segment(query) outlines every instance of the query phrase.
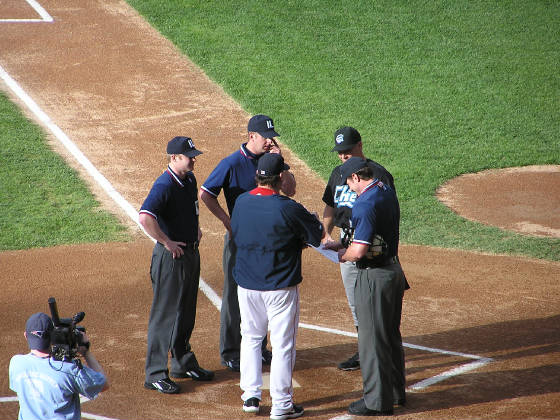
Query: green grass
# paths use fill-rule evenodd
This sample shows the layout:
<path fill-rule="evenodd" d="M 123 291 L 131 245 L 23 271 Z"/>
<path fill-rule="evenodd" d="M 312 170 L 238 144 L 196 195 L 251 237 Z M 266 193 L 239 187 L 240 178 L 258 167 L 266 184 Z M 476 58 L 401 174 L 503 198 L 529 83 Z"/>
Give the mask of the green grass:
<path fill-rule="evenodd" d="M 191 58 L 249 112 L 271 114 L 284 142 L 326 180 L 337 159 L 331 151 L 334 131 L 341 125 L 353 125 L 363 134 L 365 154 L 386 166 L 395 175 L 402 211 L 402 242 L 560 260 L 560 241 L 515 234 L 461 219 L 435 199 L 434 192 L 440 184 L 458 175 L 491 168 L 560 163 L 560 1 L 383 1 L 285 0 L 259 1 L 129 0 L 140 13 Z M 0 211 L 0 249 L 13 249 L 69 243 L 123 239 L 125 229 L 111 216 L 101 211 L 77 175 L 47 149 L 42 131 L 25 120 L 4 97 L 0 95 Z"/>
<path fill-rule="evenodd" d="M 126 230 L 113 215 L 101 210 L 99 205 L 75 171 L 69 168 L 62 159 L 49 148 L 45 140 L 45 135 L 40 128 L 29 122 L 6 96 L 0 93 L 0 215 L 0 250 L 24 249 L 65 244 L 119 240 L 126 240 Z"/>
<path fill-rule="evenodd" d="M 251 113 L 265 113 L 272 116 L 283 141 L 326 180 L 337 159 L 331 150 L 335 128 L 348 124 L 361 131 L 366 155 L 386 166 L 395 175 L 402 211 L 402 242 L 560 260 L 560 241 L 515 234 L 461 219 L 434 198 L 436 187 L 457 175 L 491 168 L 560 163 L 560 1 L 363 1 L 344 2 L 332 0 L 285 1 L 261 1 L 129 0 L 131 4 Z"/>

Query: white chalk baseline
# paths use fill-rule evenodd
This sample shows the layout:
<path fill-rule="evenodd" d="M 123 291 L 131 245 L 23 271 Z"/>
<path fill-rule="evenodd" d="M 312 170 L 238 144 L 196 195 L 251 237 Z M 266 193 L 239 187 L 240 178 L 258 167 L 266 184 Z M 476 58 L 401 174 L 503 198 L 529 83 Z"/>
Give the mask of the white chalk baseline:
<path fill-rule="evenodd" d="M 35 11 L 41 18 L 28 18 L 30 19 L 24 18 L 0 18 L 0 23 L 41 23 L 45 22 L 50 23 L 54 22 L 54 20 L 48 12 L 35 0 L 25 0 Z"/>

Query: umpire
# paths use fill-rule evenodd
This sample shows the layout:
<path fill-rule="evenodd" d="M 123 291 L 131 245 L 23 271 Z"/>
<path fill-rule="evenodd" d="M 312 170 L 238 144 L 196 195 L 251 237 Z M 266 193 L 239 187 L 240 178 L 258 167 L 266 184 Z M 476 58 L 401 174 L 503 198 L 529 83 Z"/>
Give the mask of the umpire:
<path fill-rule="evenodd" d="M 354 231 L 350 246 L 339 249 L 339 261 L 355 261 L 358 271 L 355 292 L 356 311 L 359 322 L 358 343 L 363 383 L 363 398 L 349 405 L 349 413 L 356 415 L 393 415 L 393 404 L 405 405 L 405 381 L 404 358 L 400 328 L 403 295 L 407 283 L 398 258 L 400 210 L 395 191 L 374 176 L 366 158 L 351 157 L 340 168 L 341 176 L 358 197 L 353 206 L 351 219 Z"/>
<path fill-rule="evenodd" d="M 325 204 L 323 215 L 323 223 L 326 233 L 323 243 L 326 244 L 334 242 L 331 236 L 334 226 L 341 228 L 341 238 L 348 239 L 351 235 L 351 220 L 352 208 L 356 199 L 356 193 L 349 189 L 345 179 L 341 177 L 340 172 L 341 165 L 334 168 L 326 185 L 322 199 Z M 342 164 L 352 157 L 365 158 L 362 147 L 362 140 L 359 132 L 353 127 L 345 126 L 338 129 L 334 134 L 334 147 L 332 151 L 337 153 Z M 354 261 L 340 263 L 340 270 L 343 283 L 356 330 L 358 330 L 358 320 L 356 314 L 354 298 L 354 291 L 358 270 Z M 394 184 L 393 176 L 381 164 L 367 158 L 368 165 L 373 172 L 373 176 L 396 191 Z M 348 359 L 339 363 L 337 368 L 347 371 L 355 370 L 360 368 L 359 353 L 355 353 Z"/>
<path fill-rule="evenodd" d="M 236 249 L 235 243 L 231 237 L 231 228 L 230 215 L 232 215 L 237 198 L 243 193 L 251 190 L 256 187 L 255 175 L 258 161 L 268 153 L 281 154 L 280 149 L 274 138 L 279 136 L 271 118 L 262 114 L 258 114 L 250 118 L 248 125 L 247 142 L 241 145 L 240 149 L 221 160 L 208 177 L 201 187 L 199 196 L 214 216 L 220 220 L 226 229 L 224 240 L 223 257 L 222 261 L 224 280 L 220 318 L 220 356 L 222 364 L 232 371 L 240 372 L 240 349 L 241 341 L 239 305 L 237 294 L 237 286 L 233 278 L 233 268 L 235 263 Z M 281 189 L 286 195 L 291 196 L 295 195 L 295 180 L 289 171 L 284 171 Z M 272 355 L 266 347 L 267 341 L 265 336 L 262 343 L 262 355 L 263 363 L 270 364 Z M 227 208 L 227 213 L 218 201 L 218 196 L 223 189 Z"/>
<path fill-rule="evenodd" d="M 202 235 L 198 220 L 197 183 L 193 171 L 197 156 L 203 153 L 196 149 L 190 137 L 175 137 L 167 144 L 168 168 L 155 182 L 140 210 L 139 221 L 147 233 L 157 241 L 153 251 L 151 266 L 151 277 L 153 292 L 153 299 L 148 328 L 148 341 L 145 372 L 146 377 L 144 387 L 167 394 L 179 393 L 180 387 L 168 377 L 168 352 L 171 351 L 171 376 L 202 381 L 211 380 L 215 374 L 200 367 L 189 343 L 195 321 L 200 269 L 200 260 L 198 244 Z"/>

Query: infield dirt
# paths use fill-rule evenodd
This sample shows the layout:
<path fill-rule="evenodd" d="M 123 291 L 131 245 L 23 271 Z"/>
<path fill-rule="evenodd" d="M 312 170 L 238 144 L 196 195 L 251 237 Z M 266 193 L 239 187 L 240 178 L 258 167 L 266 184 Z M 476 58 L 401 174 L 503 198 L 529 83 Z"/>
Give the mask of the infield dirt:
<path fill-rule="evenodd" d="M 76 144 L 107 179 L 135 208 L 139 208 L 154 179 L 165 169 L 165 143 L 175 135 L 189 135 L 203 152 L 194 170 L 200 185 L 219 160 L 238 148 L 246 136 L 247 113 L 125 3 L 116 0 L 73 3 L 57 0 L 44 3 L 55 23 L 23 24 L 0 24 L 0 64 Z M 401 418 L 491 419 L 556 418 L 560 412 L 560 264 L 539 260 L 403 245 L 399 254 L 412 289 L 405 294 L 402 329 L 405 343 L 491 358 L 493 362 L 408 395 L 410 404 L 394 413 Z M 82 411 L 115 419 L 248 418 L 242 411 L 237 375 L 220 367 L 218 349 L 219 311 L 201 291 L 192 345 L 202 366 L 216 371 L 216 381 L 202 384 L 187 380 L 179 381 L 183 393 L 171 397 L 142 388 L 147 322 L 151 301 L 151 287 L 148 273 L 152 244 L 53 138 L 52 145 L 83 175 L 100 201 L 129 225 L 134 239 L 129 243 L 93 244 L 0 253 L 3 285 L 0 302 L 6 316 L 2 324 L 0 363 L 6 373 L 11 355 L 27 351 L 22 330 L 28 316 L 37 310 L 48 311 L 47 298 L 54 295 L 64 316 L 83 310 L 96 356 L 107 369 L 113 387 L 93 402 L 84 403 Z M 329 418 L 345 415 L 348 404 L 361 396 L 361 372 L 340 372 L 334 366 L 356 350 L 356 338 L 300 328 L 295 376 L 297 401 L 306 408 L 306 417 Z M 337 266 L 310 249 L 304 252 L 304 281 L 301 287 L 301 322 L 352 332 L 352 323 Z M 224 228 L 204 207 L 200 210 L 204 236 L 201 244 L 202 278 L 220 296 L 222 288 L 221 254 Z M 406 348 L 408 386 L 473 361 L 464 357 Z M 312 211 L 322 212 L 323 181 L 283 146 L 283 152 L 299 183 L 296 198 Z M 500 182 L 501 190 L 480 191 L 486 183 L 478 184 L 477 194 L 507 197 L 525 186 L 522 178 L 519 183 Z M 548 219 L 526 221 L 558 230 L 558 200 Z M 543 193 L 558 187 L 558 172 L 552 169 L 550 177 L 540 174 Z M 17 418 L 17 402 L 0 403 L 0 418 Z M 0 397 L 13 396 L 5 374 L 0 381 Z M 0 6 L 1 12 L 20 13 L 20 1 Z M 266 392 L 260 417 L 267 417 L 270 400 Z M 477 207 L 476 197 L 467 197 L 468 206 Z"/>

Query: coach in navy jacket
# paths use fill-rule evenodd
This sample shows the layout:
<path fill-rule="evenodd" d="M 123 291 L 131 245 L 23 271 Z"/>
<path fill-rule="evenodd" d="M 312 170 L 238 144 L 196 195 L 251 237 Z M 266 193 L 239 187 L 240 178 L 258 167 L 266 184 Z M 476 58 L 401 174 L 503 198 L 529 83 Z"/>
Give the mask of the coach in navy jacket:
<path fill-rule="evenodd" d="M 324 233 L 322 225 L 318 218 L 310 213 L 300 204 L 285 196 L 279 194 L 283 173 L 287 168 L 281 155 L 270 153 L 259 158 L 256 177 L 257 188 L 238 196 L 231 220 L 232 234 L 237 250 L 233 276 L 238 286 L 237 292 L 241 317 L 241 370 L 240 385 L 243 392 L 243 410 L 247 412 L 258 412 L 261 398 L 262 378 L 262 359 L 260 355 L 260 344 L 270 328 L 270 340 L 272 348 L 272 358 L 270 374 L 270 393 L 272 401 L 271 419 L 296 418 L 303 414 L 303 408 L 293 403 L 292 373 L 295 362 L 295 341 L 299 317 L 299 297 L 298 284 L 302 281 L 301 266 L 301 253 L 306 244 L 319 245 Z"/>

